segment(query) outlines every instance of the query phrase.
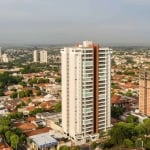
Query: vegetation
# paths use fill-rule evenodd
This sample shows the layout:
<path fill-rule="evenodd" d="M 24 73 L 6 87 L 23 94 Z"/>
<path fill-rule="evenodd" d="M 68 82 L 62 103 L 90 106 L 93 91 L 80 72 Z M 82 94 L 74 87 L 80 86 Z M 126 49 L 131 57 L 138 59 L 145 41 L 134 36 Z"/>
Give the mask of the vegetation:
<path fill-rule="evenodd" d="M 69 147 L 71 146 L 62 145 L 64 146 L 60 146 L 59 149 L 60 150 L 81 150 L 81 147 L 79 146 L 75 146 Z"/>
<path fill-rule="evenodd" d="M 61 82 L 61 78 L 59 77 L 55 79 L 55 82 L 60 84 Z"/>
<path fill-rule="evenodd" d="M 128 117 L 127 118 L 126 122 L 120 122 L 114 125 L 110 131 L 109 133 L 110 135 L 110 139 L 108 139 L 101 144 L 101 147 L 104 149 L 108 149 L 112 147 L 119 146 L 126 148 L 142 148 L 142 144 L 144 148 L 148 150 L 149 148 L 150 150 L 150 136 L 149 138 L 150 132 L 150 119 L 145 119 L 143 123 L 138 123 L 137 118 L 131 115 Z"/>
<path fill-rule="evenodd" d="M 119 89 L 119 87 L 117 83 L 112 83 L 111 86 L 111 88 L 115 89 Z"/>
<path fill-rule="evenodd" d="M 139 121 L 138 122 L 138 117 L 131 115 L 129 115 L 128 117 L 127 115 L 126 122 L 131 123 L 138 123 Z"/>
<path fill-rule="evenodd" d="M 44 63 L 31 63 L 33 64 L 29 64 L 21 67 L 23 67 L 23 69 L 21 71 L 22 74 L 35 73 L 42 71 L 49 68 L 49 65 Z"/>
<path fill-rule="evenodd" d="M 3 134 L 4 135 L 6 140 L 9 145 L 11 145 L 12 148 L 15 149 L 20 146 L 24 143 L 26 142 L 26 140 L 25 136 L 20 129 L 16 128 L 12 128 L 12 119 L 18 119 L 22 118 L 23 114 L 21 113 L 11 113 L 6 117 L 1 117 L 0 120 L 0 134 Z"/>
<path fill-rule="evenodd" d="M 30 116 L 33 116 L 37 114 L 37 113 L 41 113 L 44 112 L 44 109 L 40 108 L 36 108 L 28 114 L 30 114 Z"/>
<path fill-rule="evenodd" d="M 97 147 L 98 144 L 94 141 L 94 143 L 93 141 L 90 145 L 90 148 L 93 150 Z"/>
<path fill-rule="evenodd" d="M 17 92 L 12 92 L 14 93 L 10 94 L 10 98 L 17 98 L 18 94 Z"/>
<path fill-rule="evenodd" d="M 2 73 L 0 75 L 0 88 L 5 88 L 3 87 L 8 86 L 14 84 L 18 84 L 22 79 L 23 78 L 19 76 L 15 77 L 6 72 Z"/>
<path fill-rule="evenodd" d="M 19 98 L 28 97 L 32 96 L 32 94 L 33 94 L 31 89 L 25 89 L 27 90 L 20 91 L 19 94 Z"/>
<path fill-rule="evenodd" d="M 22 74 L 35 73 L 40 72 L 40 69 L 34 66 L 28 65 L 24 66 L 24 67 L 21 71 Z"/>
<path fill-rule="evenodd" d="M 58 102 L 55 106 L 54 110 L 57 112 L 61 112 L 61 102 Z"/>
<path fill-rule="evenodd" d="M 119 106 L 112 106 L 111 109 L 111 115 L 112 117 L 117 119 L 124 113 L 125 109 L 123 107 Z"/>
<path fill-rule="evenodd" d="M 31 78 L 31 80 L 30 78 L 28 82 L 32 87 L 34 83 L 35 84 L 46 83 L 49 83 L 49 79 L 45 78 L 38 78 L 40 79 L 36 78 Z"/>

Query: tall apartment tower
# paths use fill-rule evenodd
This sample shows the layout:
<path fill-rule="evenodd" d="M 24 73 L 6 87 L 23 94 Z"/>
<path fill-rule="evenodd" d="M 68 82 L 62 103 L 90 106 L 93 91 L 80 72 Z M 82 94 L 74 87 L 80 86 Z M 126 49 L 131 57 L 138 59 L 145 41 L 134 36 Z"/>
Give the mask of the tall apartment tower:
<path fill-rule="evenodd" d="M 47 63 L 47 51 L 43 50 L 41 51 L 40 52 L 40 63 Z"/>
<path fill-rule="evenodd" d="M 111 58 L 110 54 L 112 49 L 106 48 L 101 48 L 97 45 L 93 44 L 92 41 L 84 41 L 82 45 L 80 45 L 73 47 L 66 47 L 63 49 L 61 51 L 62 88 L 62 126 L 65 134 L 69 135 L 73 139 L 78 141 L 83 139 L 88 138 L 92 135 L 97 135 L 95 134 L 102 130 L 107 130 L 110 126 L 111 122 L 110 121 L 110 110 L 111 106 L 110 102 L 111 80 Z"/>
<path fill-rule="evenodd" d="M 0 46 L 0 62 L 2 62 L 2 50 Z"/>
<path fill-rule="evenodd" d="M 141 113 L 145 115 L 150 116 L 150 72 L 148 71 L 142 71 L 140 72 L 139 83 L 139 109 Z"/>
<path fill-rule="evenodd" d="M 35 50 L 33 52 L 33 62 L 38 62 L 38 52 L 39 51 Z"/>
<path fill-rule="evenodd" d="M 0 59 L 2 55 L 2 51 L 0 46 Z"/>

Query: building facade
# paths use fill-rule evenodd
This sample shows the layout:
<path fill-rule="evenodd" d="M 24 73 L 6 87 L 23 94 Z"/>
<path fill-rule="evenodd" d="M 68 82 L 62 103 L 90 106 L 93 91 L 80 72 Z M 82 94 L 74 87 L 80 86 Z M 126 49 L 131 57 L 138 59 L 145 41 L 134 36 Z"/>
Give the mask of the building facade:
<path fill-rule="evenodd" d="M 65 134 L 76 140 L 80 140 L 84 138 L 88 138 L 88 137 L 97 133 L 102 130 L 107 130 L 110 126 L 110 110 L 111 106 L 110 105 L 111 75 L 110 70 L 111 72 L 111 58 L 110 54 L 112 49 L 106 48 L 101 48 L 97 45 L 93 44 L 92 41 L 84 41 L 82 45 L 80 45 L 73 47 L 66 47 L 61 50 L 62 79 L 62 126 Z"/>
<path fill-rule="evenodd" d="M 47 63 L 47 51 L 43 50 L 41 51 L 40 52 L 40 63 Z"/>
<path fill-rule="evenodd" d="M 2 62 L 7 63 L 9 62 L 9 58 L 7 54 L 2 54 L 1 59 Z"/>
<path fill-rule="evenodd" d="M 35 50 L 33 52 L 33 62 L 38 62 L 38 52 L 39 51 Z"/>
<path fill-rule="evenodd" d="M 2 48 L 0 46 L 0 59 L 2 55 Z"/>
<path fill-rule="evenodd" d="M 139 83 L 139 111 L 143 114 L 149 116 L 150 116 L 150 72 L 148 71 L 144 71 L 146 70 L 140 72 Z"/>

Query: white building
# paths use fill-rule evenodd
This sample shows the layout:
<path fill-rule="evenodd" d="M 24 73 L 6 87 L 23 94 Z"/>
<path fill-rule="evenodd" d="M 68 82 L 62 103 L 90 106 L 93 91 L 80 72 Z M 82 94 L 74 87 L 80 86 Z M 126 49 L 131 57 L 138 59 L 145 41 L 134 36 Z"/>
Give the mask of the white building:
<path fill-rule="evenodd" d="M 47 51 L 43 50 L 41 51 L 40 52 L 40 63 L 47 63 Z"/>
<path fill-rule="evenodd" d="M 73 47 L 66 47 L 61 50 L 62 79 L 62 126 L 65 134 L 69 135 L 73 139 L 78 141 L 89 137 L 98 133 L 102 130 L 107 130 L 110 126 L 111 122 L 110 111 L 110 97 L 111 83 L 110 85 L 111 77 L 110 73 L 111 69 L 111 64 L 110 53 L 111 49 L 107 48 L 99 48 L 99 45 L 92 44 L 92 41 L 84 41 L 82 45 L 80 45 Z"/>
<path fill-rule="evenodd" d="M 0 59 L 2 55 L 2 51 L 0 46 Z"/>
<path fill-rule="evenodd" d="M 1 59 L 2 62 L 7 63 L 9 62 L 9 59 L 7 54 L 2 54 Z"/>
<path fill-rule="evenodd" d="M 35 50 L 33 52 L 33 62 L 38 62 L 38 52 L 39 51 Z"/>

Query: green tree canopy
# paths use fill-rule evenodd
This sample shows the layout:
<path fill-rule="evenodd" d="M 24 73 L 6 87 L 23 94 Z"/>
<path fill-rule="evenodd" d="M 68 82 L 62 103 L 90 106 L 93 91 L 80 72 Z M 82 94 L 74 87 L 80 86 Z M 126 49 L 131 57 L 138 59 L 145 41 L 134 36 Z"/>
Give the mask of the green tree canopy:
<path fill-rule="evenodd" d="M 17 98 L 18 93 L 16 92 L 14 92 L 10 94 L 10 98 Z"/>
<path fill-rule="evenodd" d="M 132 140 L 128 139 L 124 139 L 123 144 L 125 148 L 130 148 L 134 146 L 134 144 Z"/>
<path fill-rule="evenodd" d="M 61 102 L 58 102 L 55 106 L 55 111 L 57 112 L 61 112 Z"/>
<path fill-rule="evenodd" d="M 124 113 L 125 109 L 123 107 L 119 106 L 112 106 L 111 109 L 111 115 L 113 118 L 117 118 L 118 120 L 119 116 L 120 116 Z"/>
<path fill-rule="evenodd" d="M 17 148 L 19 141 L 19 137 L 15 134 L 14 134 L 10 136 L 11 146 L 12 148 L 17 149 Z"/>
<path fill-rule="evenodd" d="M 131 115 L 129 115 L 128 117 L 127 115 L 126 122 L 131 123 L 138 123 L 139 121 L 138 122 L 138 117 Z"/>

